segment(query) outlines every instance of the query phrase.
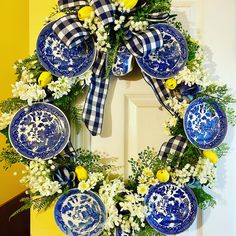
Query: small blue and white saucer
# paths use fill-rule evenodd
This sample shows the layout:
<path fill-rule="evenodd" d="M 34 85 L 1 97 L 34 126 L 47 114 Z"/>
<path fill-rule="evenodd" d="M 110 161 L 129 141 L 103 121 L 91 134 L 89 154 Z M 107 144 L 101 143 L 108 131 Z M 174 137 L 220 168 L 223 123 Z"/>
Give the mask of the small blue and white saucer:
<path fill-rule="evenodd" d="M 45 26 L 38 36 L 37 45 L 37 52 L 39 60 L 42 65 L 46 70 L 51 72 L 55 76 L 59 77 L 63 76 L 71 78 L 77 77 L 81 75 L 91 68 L 94 62 L 96 54 L 95 46 L 92 37 L 78 45 L 72 48 L 68 48 L 57 36 L 52 29 L 53 22 Z"/>
<path fill-rule="evenodd" d="M 159 49 L 142 58 L 136 58 L 138 64 L 143 71 L 150 76 L 159 79 L 166 79 L 174 76 L 180 71 L 181 71 L 186 64 L 188 59 L 188 48 L 187 43 L 183 35 L 177 29 L 170 25 L 165 23 L 161 23 L 150 26 L 157 28 L 161 32 L 163 39 L 163 46 Z"/>
<path fill-rule="evenodd" d="M 81 236 L 97 236 L 101 234 L 103 230 L 106 219 L 106 212 L 105 207 L 103 203 L 99 197 L 94 192 L 88 191 L 82 193 L 77 189 L 70 189 L 67 194 L 61 195 L 57 202 L 55 206 L 54 213 L 54 217 L 56 222 L 59 227 L 66 235 Z"/>

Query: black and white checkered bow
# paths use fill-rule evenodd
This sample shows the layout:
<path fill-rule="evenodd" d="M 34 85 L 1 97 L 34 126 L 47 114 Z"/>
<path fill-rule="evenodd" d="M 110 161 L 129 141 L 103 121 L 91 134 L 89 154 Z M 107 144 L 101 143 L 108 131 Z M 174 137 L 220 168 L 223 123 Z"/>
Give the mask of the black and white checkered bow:
<path fill-rule="evenodd" d="M 185 137 L 178 135 L 180 136 L 173 137 L 167 142 L 163 143 L 161 147 L 158 155 L 162 158 L 165 159 L 167 158 L 169 154 L 174 154 L 181 155 L 187 147 L 188 141 Z"/>
<path fill-rule="evenodd" d="M 125 44 L 127 48 L 131 53 L 133 55 L 138 58 L 143 57 L 160 48 L 163 46 L 163 39 L 160 31 L 157 29 L 153 27 L 150 28 L 140 33 L 133 33 L 133 37 L 129 38 L 126 42 Z"/>
<path fill-rule="evenodd" d="M 111 0 L 91 0 L 91 2 L 90 4 L 94 7 L 95 11 L 95 13 L 102 21 L 104 26 L 110 23 L 113 23 L 115 19 L 114 16 L 116 11 L 116 7 L 115 6 L 112 2 Z"/>
<path fill-rule="evenodd" d="M 71 48 L 79 44 L 85 40 L 89 38 L 90 34 L 89 33 L 86 29 L 82 27 L 82 25 L 79 21 L 76 15 L 68 15 L 61 18 L 54 23 L 52 27 L 53 30 L 61 40 L 66 46 Z"/>
<path fill-rule="evenodd" d="M 58 4 L 60 9 L 61 10 L 69 8 L 77 8 L 83 6 L 89 5 L 88 2 L 89 1 L 83 0 L 58 0 Z"/>

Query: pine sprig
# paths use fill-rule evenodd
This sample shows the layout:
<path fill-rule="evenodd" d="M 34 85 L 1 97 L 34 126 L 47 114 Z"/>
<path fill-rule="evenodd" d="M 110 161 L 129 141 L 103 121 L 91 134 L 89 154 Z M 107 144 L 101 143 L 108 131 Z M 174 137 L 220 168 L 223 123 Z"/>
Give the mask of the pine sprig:
<path fill-rule="evenodd" d="M 227 145 L 229 144 L 224 143 L 222 144 L 217 147 L 216 146 L 215 152 L 216 150 L 217 155 L 219 158 L 223 157 L 227 155 L 230 149 L 231 148 Z"/>
<path fill-rule="evenodd" d="M 23 101 L 19 98 L 7 98 L 9 99 L 0 102 L 0 111 L 3 113 L 11 113 L 18 110 L 22 107 L 26 105 L 27 104 L 26 101 Z"/>
<path fill-rule="evenodd" d="M 214 198 L 209 194 L 204 191 L 203 188 L 192 188 L 192 190 L 194 193 L 196 197 L 198 204 L 199 208 L 203 209 L 204 210 L 208 208 L 209 207 L 214 207 L 216 204 L 216 202 Z"/>
<path fill-rule="evenodd" d="M 170 12 L 171 2 L 171 0 L 148 0 L 147 2 L 146 0 L 146 5 L 140 9 L 138 9 L 135 13 L 134 20 L 138 21 L 143 20 L 147 20 L 145 19 L 149 18 L 149 14 L 156 12 Z"/>
<path fill-rule="evenodd" d="M 32 201 L 32 208 L 37 211 L 39 212 L 43 210 L 45 211 L 50 207 L 52 203 L 58 196 L 58 194 L 54 194 L 54 195 L 42 197 L 41 198 L 37 198 L 30 201 Z"/>

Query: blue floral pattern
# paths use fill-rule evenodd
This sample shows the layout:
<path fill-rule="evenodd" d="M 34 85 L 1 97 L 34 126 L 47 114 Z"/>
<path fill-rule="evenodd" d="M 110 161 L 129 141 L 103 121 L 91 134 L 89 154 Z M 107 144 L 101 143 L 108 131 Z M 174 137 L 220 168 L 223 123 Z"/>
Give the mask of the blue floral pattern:
<path fill-rule="evenodd" d="M 192 191 L 187 187 L 180 187 L 170 182 L 166 183 L 161 183 L 151 187 L 145 199 L 145 203 L 148 209 L 146 218 L 151 227 L 160 232 L 164 234 L 178 234 L 184 231 L 190 227 L 195 219 L 197 212 L 197 202 L 195 197 Z"/>
<path fill-rule="evenodd" d="M 72 78 L 80 75 L 84 73 L 89 69 L 90 69 L 94 62 L 96 56 L 94 42 L 91 37 L 87 40 L 76 46 L 72 48 L 68 48 L 57 36 L 53 31 L 52 28 L 53 23 L 50 23 L 42 30 L 38 38 L 37 43 L 37 52 L 40 62 L 45 69 L 49 71 L 54 75 L 58 77 L 64 76 Z"/>
<path fill-rule="evenodd" d="M 48 159 L 60 153 L 64 149 L 67 144 L 69 140 L 70 134 L 70 128 L 69 123 L 66 117 L 62 111 L 56 107 L 50 104 L 46 103 L 35 103 L 31 106 L 27 106 L 21 109 L 15 114 L 9 127 L 9 135 L 12 146 L 23 156 L 31 160 L 36 159 L 34 158 Z"/>
<path fill-rule="evenodd" d="M 153 26 L 160 30 L 162 34 L 163 40 L 163 46 L 159 49 L 142 58 L 136 58 L 137 62 L 142 70 L 149 75 L 153 77 L 161 79 L 165 79 L 173 76 L 177 74 L 186 65 L 188 58 L 188 49 L 186 41 L 184 37 L 178 30 L 171 26 L 167 24 L 157 24 Z"/>
<path fill-rule="evenodd" d="M 131 53 L 129 51 L 125 45 L 121 45 L 118 50 L 115 62 L 112 69 L 112 74 L 116 76 L 124 76 L 131 72 L 133 67 L 132 62 L 133 57 Z"/>
<path fill-rule="evenodd" d="M 57 224 L 60 228 L 66 235 L 79 236 L 95 236 L 100 235 L 103 230 L 106 218 L 106 212 L 105 207 L 100 198 L 93 192 L 89 191 L 82 193 L 77 189 L 71 189 L 67 194 L 63 194 L 58 200 L 55 207 L 54 214 L 55 219 Z"/>
<path fill-rule="evenodd" d="M 202 97 L 193 101 L 189 106 L 186 111 L 184 119 L 184 126 L 185 132 L 190 142 L 191 142 L 195 145 L 201 149 L 212 149 L 216 147 L 223 142 L 224 139 L 227 132 L 227 119 L 226 115 L 224 111 L 217 102 L 210 99 L 206 97 Z"/>

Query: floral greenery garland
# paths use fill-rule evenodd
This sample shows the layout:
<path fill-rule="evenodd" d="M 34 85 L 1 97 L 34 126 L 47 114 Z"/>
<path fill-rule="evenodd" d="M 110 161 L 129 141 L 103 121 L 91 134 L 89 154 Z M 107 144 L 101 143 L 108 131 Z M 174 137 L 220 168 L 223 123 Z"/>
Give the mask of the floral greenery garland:
<path fill-rule="evenodd" d="M 196 196 L 199 208 L 213 207 L 216 203 L 212 196 L 207 193 L 207 188 L 213 188 L 216 175 L 216 164 L 218 159 L 226 155 L 229 148 L 225 143 L 213 150 L 203 151 L 193 145 L 189 142 L 183 154 L 169 154 L 166 159 L 162 159 L 154 149 L 148 148 L 139 154 L 138 158 L 131 158 L 129 162 L 133 171 L 127 181 L 115 174 L 117 168 L 112 165 L 113 160 L 98 154 L 82 149 L 76 150 L 74 158 L 63 157 L 51 159 L 47 161 L 38 159 L 30 161 L 22 157 L 12 148 L 8 139 L 8 127 L 16 111 L 27 104 L 31 105 L 34 101 L 40 101 L 47 98 L 53 98 L 52 103 L 61 109 L 72 123 L 76 124 L 79 131 L 82 109 L 75 104 L 76 99 L 84 94 L 86 85 L 92 76 L 91 70 L 78 78 L 71 79 L 64 77 L 58 78 L 45 71 L 39 61 L 36 53 L 30 57 L 16 62 L 14 66 L 16 70 L 17 80 L 13 87 L 13 97 L 0 103 L 0 132 L 6 136 L 8 145 L 0 151 L 0 160 L 5 162 L 6 169 L 11 165 L 17 163 L 23 163 L 25 168 L 21 182 L 27 186 L 29 197 L 22 199 L 25 205 L 20 209 L 16 213 L 31 207 L 36 210 L 46 210 L 56 198 L 70 189 L 76 187 L 81 191 L 91 190 L 99 194 L 107 210 L 107 219 L 103 235 L 114 235 L 115 228 L 119 226 L 124 231 L 132 234 L 145 235 L 162 235 L 152 229 L 145 220 L 146 206 L 142 203 L 150 187 L 160 182 L 166 182 L 170 180 L 180 186 L 190 186 Z M 228 120 L 232 125 L 236 124 L 235 111 L 229 106 L 236 101 L 228 92 L 227 86 L 214 83 L 207 80 L 207 74 L 204 68 L 204 54 L 200 44 L 189 35 L 175 18 L 169 18 L 168 23 L 173 25 L 181 31 L 185 37 L 188 45 L 189 55 L 187 65 L 173 78 L 166 80 L 165 86 L 175 93 L 176 97 L 169 99 L 165 104 L 173 108 L 176 114 L 164 123 L 164 128 L 170 136 L 185 135 L 183 124 L 184 112 L 193 98 L 207 96 L 218 102 L 227 114 Z M 108 50 L 110 60 L 105 77 L 109 74 L 115 59 L 118 46 L 123 36 L 120 26 L 123 22 L 121 16 L 116 23 L 117 37 L 113 38 L 102 26 L 100 31 L 95 32 L 99 26 L 99 22 L 94 16 L 84 21 L 84 26 L 91 27 L 93 32 L 97 36 L 96 46 L 102 50 Z M 149 14 L 156 12 L 170 13 L 171 0 L 152 0 L 143 8 L 135 12 L 129 27 L 137 31 L 145 29 L 148 25 L 146 20 Z M 187 96 L 180 96 L 180 86 L 184 84 L 197 88 L 201 87 L 200 91 L 195 91 Z M 56 7 L 51 15 L 46 19 L 46 23 L 51 22 L 61 11 Z M 70 13 L 74 10 L 63 10 L 64 13 Z M 126 6 L 117 3 L 121 9 Z M 98 36 L 98 32 L 102 33 L 102 37 Z"/>

